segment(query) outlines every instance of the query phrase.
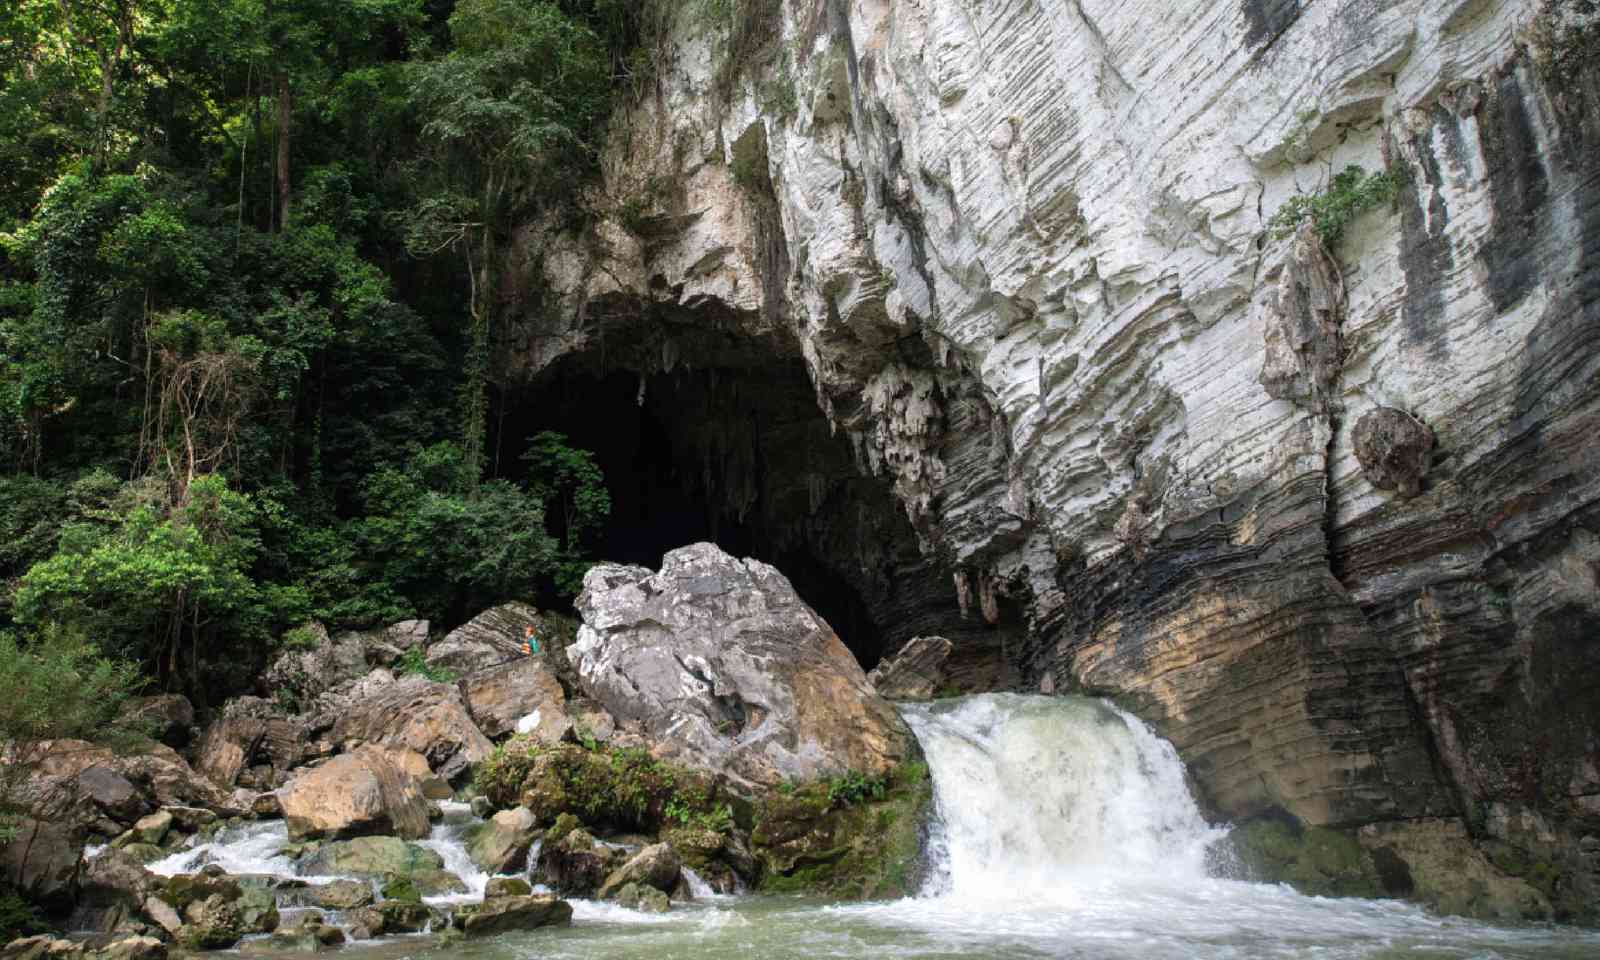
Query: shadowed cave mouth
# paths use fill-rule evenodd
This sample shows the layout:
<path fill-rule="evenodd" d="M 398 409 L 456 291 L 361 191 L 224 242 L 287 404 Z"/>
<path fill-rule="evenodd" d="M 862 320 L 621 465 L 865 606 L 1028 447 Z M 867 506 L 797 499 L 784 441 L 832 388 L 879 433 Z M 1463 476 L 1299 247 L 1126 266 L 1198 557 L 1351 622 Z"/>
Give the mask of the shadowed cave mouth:
<path fill-rule="evenodd" d="M 598 349 L 561 359 L 529 383 L 494 398 L 492 450 L 501 464 L 516 464 L 530 437 L 548 428 L 565 434 L 572 445 L 592 451 L 606 478 L 613 508 L 599 553 L 603 559 L 658 568 L 664 552 L 698 541 L 712 541 L 734 556 L 752 557 L 774 565 L 790 580 L 801 597 L 829 623 L 866 670 L 915 634 L 960 632 L 961 616 L 948 570 L 920 556 L 911 526 L 884 479 L 863 476 L 843 435 L 835 436 L 819 409 L 800 358 L 742 344 L 743 349 L 722 352 L 723 365 L 691 368 L 669 357 L 651 372 L 606 367 Z"/>

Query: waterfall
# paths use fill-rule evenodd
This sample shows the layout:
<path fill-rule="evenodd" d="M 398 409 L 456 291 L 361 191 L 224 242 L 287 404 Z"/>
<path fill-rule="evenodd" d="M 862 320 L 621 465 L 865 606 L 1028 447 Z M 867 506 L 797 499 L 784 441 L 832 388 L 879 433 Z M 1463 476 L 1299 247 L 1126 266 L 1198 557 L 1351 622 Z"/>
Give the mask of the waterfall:
<path fill-rule="evenodd" d="M 901 708 L 924 748 L 932 776 L 938 816 L 930 851 L 935 875 L 926 892 L 980 899 L 1054 899 L 1071 890 L 1143 878 L 1171 882 L 1204 880 L 1207 849 L 1227 832 L 1206 824 L 1189 792 L 1176 751 L 1139 720 L 1103 702 L 1082 698 L 992 694 Z"/>

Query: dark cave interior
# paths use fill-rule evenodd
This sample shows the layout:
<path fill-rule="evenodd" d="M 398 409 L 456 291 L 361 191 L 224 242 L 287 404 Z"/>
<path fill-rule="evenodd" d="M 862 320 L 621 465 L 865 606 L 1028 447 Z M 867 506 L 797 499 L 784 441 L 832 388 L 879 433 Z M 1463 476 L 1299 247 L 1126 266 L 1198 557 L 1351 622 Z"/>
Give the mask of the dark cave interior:
<path fill-rule="evenodd" d="M 833 433 L 818 407 L 803 365 L 797 357 L 766 356 L 747 366 L 658 371 L 642 375 L 630 369 L 602 370 L 592 354 L 566 357 L 529 384 L 494 398 L 491 458 L 511 477 L 530 436 L 547 429 L 565 433 L 571 445 L 592 451 L 605 475 L 613 506 L 599 555 L 608 560 L 658 567 L 664 552 L 697 541 L 712 541 L 731 554 L 756 558 L 779 568 L 811 607 L 824 617 L 866 670 L 914 635 L 933 633 L 953 635 L 964 627 L 948 570 L 920 555 L 913 530 L 885 480 L 861 475 L 847 439 Z"/>

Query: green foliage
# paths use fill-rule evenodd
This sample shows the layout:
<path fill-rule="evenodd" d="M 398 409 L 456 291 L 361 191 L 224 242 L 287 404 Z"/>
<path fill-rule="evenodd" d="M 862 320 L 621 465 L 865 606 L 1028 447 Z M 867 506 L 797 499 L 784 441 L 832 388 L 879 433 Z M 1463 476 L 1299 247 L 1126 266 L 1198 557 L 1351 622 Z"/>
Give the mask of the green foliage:
<path fill-rule="evenodd" d="M 1335 175 L 1324 192 L 1296 195 L 1285 202 L 1268 222 L 1274 238 L 1281 239 L 1293 234 L 1303 223 L 1310 222 L 1325 247 L 1331 249 L 1338 244 L 1346 227 L 1360 215 L 1394 201 L 1405 181 L 1399 172 L 1380 172 L 1368 174 L 1359 166 L 1352 165 Z"/>
<path fill-rule="evenodd" d="M 590 452 L 569 446 L 565 435 L 545 430 L 530 439 L 529 449 L 520 458 L 528 467 L 528 486 L 530 494 L 557 511 L 562 550 L 554 571 L 556 587 L 563 595 L 575 595 L 581 590 L 583 577 L 592 562 L 589 551 L 597 541 L 610 514 L 611 503 L 602 472 Z"/>
<path fill-rule="evenodd" d="M 443 683 L 453 682 L 459 677 L 454 671 L 426 663 L 424 651 L 419 647 L 411 647 L 396 661 L 394 668 L 397 675 L 420 675 L 431 681 Z"/>
<path fill-rule="evenodd" d="M 127 661 L 104 657 L 77 632 L 53 624 L 22 638 L 9 631 L 0 631 L 0 742 L 7 745 L 8 761 L 0 770 L 0 844 L 6 841 L 14 826 L 13 790 L 33 773 L 41 758 L 35 746 L 39 742 L 65 738 L 113 742 L 128 732 L 118 721 L 118 716 L 140 684 L 136 667 Z"/>
<path fill-rule="evenodd" d="M 0 886 L 0 942 L 8 943 L 12 940 L 46 932 L 50 929 L 35 908 L 26 900 L 12 890 Z M 9 839 L 0 832 L 0 844 Z"/>
<path fill-rule="evenodd" d="M 525 802 L 539 819 L 553 821 L 563 814 L 571 814 L 585 824 L 655 832 L 668 823 L 691 824 L 719 831 L 732 822 L 733 812 L 703 776 L 653 757 L 643 748 L 621 748 L 598 744 L 595 750 L 574 744 L 543 745 L 532 737 L 516 736 L 501 745 L 474 769 L 474 786 L 500 808 Z"/>
<path fill-rule="evenodd" d="M 857 771 L 850 771 L 845 774 L 831 779 L 827 783 L 827 797 L 834 806 L 845 806 L 869 800 L 881 800 L 885 795 L 888 785 L 887 779 L 880 777 L 869 777 Z"/>
<path fill-rule="evenodd" d="M 307 651 L 315 649 L 320 645 L 321 639 L 320 633 L 310 625 L 306 624 L 291 629 L 285 632 L 280 639 L 280 643 L 283 648 L 293 651 Z"/>

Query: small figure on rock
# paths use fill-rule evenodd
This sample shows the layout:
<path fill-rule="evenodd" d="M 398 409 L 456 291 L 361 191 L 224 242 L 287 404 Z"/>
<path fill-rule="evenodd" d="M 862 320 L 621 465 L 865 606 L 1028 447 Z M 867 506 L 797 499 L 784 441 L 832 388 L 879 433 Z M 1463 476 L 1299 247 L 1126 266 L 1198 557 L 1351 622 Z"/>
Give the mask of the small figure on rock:
<path fill-rule="evenodd" d="M 530 624 L 525 627 L 523 639 L 523 647 L 525 655 L 532 656 L 540 652 L 540 647 L 534 624 Z"/>

